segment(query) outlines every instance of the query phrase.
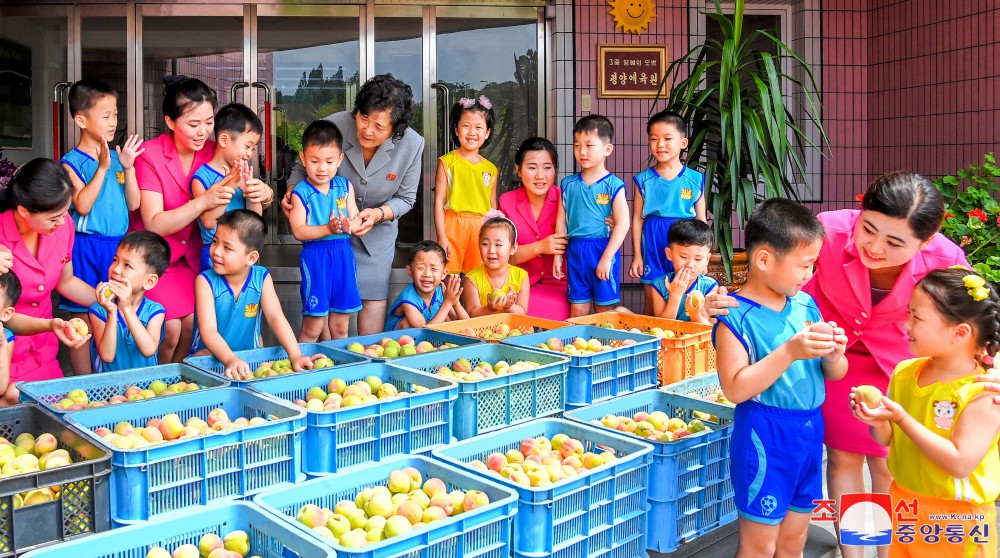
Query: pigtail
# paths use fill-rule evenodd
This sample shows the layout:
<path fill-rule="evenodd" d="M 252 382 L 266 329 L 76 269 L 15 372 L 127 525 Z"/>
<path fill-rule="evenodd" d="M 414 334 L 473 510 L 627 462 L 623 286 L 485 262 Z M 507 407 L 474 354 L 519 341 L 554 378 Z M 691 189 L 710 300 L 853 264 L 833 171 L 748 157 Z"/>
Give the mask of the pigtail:
<path fill-rule="evenodd" d="M 991 283 L 987 282 L 990 293 L 986 302 L 987 308 L 985 312 L 984 320 L 992 323 L 993 328 L 992 335 L 984 339 L 985 343 L 985 352 L 993 359 L 993 366 L 997 365 L 996 360 L 1000 351 L 1000 298 L 995 287 Z M 982 355 L 977 357 L 982 364 Z"/>

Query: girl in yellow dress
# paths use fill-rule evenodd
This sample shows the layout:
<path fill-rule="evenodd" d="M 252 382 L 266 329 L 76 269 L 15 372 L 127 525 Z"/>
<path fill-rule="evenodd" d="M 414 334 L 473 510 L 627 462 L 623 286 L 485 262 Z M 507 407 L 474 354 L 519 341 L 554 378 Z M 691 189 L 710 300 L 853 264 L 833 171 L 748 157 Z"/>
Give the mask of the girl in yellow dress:
<path fill-rule="evenodd" d="M 984 352 L 995 355 L 1000 347 L 1000 300 L 995 289 L 979 275 L 962 267 L 932 271 L 922 279 L 912 293 L 906 327 L 910 340 L 910 350 L 919 357 L 899 363 L 890 381 L 887 393 L 874 408 L 865 400 L 867 389 L 854 388 L 851 397 L 854 416 L 869 425 L 874 439 L 889 448 L 888 467 L 894 479 L 890 488 L 894 520 L 890 552 L 892 558 L 910 557 L 961 558 L 997 556 L 995 501 L 1000 493 L 1000 456 L 998 452 L 1000 412 L 974 378 L 985 373 L 981 359 Z"/>
<path fill-rule="evenodd" d="M 530 281 L 527 272 L 521 268 L 510 264 L 510 256 L 517 251 L 517 232 L 513 223 L 500 212 L 495 210 L 488 213 L 482 224 L 479 234 L 479 251 L 483 264 L 470 271 L 463 280 L 462 302 L 470 316 L 474 317 L 498 313 L 509 313 L 526 314 L 529 302 Z"/>

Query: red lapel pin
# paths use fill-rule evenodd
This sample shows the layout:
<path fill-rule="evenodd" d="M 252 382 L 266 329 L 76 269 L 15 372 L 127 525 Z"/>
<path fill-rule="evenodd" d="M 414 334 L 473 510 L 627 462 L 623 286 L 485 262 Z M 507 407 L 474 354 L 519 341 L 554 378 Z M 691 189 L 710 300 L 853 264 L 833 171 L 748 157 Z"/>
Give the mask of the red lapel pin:
<path fill-rule="evenodd" d="M 387 173 L 386 179 L 391 181 L 396 179 L 397 177 L 397 175 L 393 173 L 389 173 L 388 175 Z"/>

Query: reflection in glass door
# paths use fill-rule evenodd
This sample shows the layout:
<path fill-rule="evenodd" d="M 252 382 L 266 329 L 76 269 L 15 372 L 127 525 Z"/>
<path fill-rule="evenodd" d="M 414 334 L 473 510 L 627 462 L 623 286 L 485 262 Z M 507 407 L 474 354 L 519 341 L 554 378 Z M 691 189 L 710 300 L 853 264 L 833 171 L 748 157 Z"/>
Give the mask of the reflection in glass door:
<path fill-rule="evenodd" d="M 127 135 L 130 123 L 130 115 L 128 110 L 129 72 L 127 61 L 127 22 L 124 6 L 116 5 L 90 7 L 85 11 L 81 11 L 81 38 L 80 77 L 94 78 L 106 81 L 118 94 L 118 126 L 115 136 L 114 145 L 122 145 Z M 71 119 L 66 111 L 66 120 L 72 126 Z"/>

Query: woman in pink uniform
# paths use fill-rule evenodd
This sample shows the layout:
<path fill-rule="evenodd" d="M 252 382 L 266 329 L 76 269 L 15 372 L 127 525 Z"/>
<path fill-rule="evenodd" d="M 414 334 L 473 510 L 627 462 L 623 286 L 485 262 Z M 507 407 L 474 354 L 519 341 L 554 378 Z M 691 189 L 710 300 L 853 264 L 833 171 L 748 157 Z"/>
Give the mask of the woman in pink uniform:
<path fill-rule="evenodd" d="M 843 210 L 821 213 L 818 217 L 826 229 L 824 243 L 816 264 L 816 272 L 803 289 L 813 296 L 824 318 L 844 328 L 849 340 L 846 354 L 849 364 L 847 375 L 840 381 L 826 383 L 826 397 L 822 409 L 826 428 L 824 441 L 827 447 L 827 480 L 830 498 L 839 501 L 842 494 L 864 492 L 863 469 L 866 462 L 872 481 L 872 493 L 887 493 L 891 479 L 886 464 L 887 448 L 872 440 L 866 425 L 852 418 L 849 397 L 852 387 L 869 384 L 885 392 L 892 372 L 899 362 L 912 357 L 906 327 L 909 300 L 916 283 L 930 271 L 968 262 L 961 248 L 938 232 L 944 217 L 944 203 L 940 194 L 928 180 L 914 173 L 897 172 L 877 177 L 862 197 L 860 210 Z M 841 546 L 845 558 L 862 557 L 864 547 Z M 707 301 L 713 314 L 729 303 L 714 296 Z M 879 556 L 888 556 L 888 546 L 879 548 Z"/>
<path fill-rule="evenodd" d="M 10 271 L 17 275 L 22 288 L 21 296 L 14 306 L 16 313 L 7 325 L 16 335 L 10 373 L 10 385 L 3 397 L 5 404 L 17 404 L 17 390 L 13 387 L 15 382 L 59 378 L 63 376 L 57 360 L 58 341 L 75 348 L 89 342 L 90 336 L 70 343 L 63 332 L 65 321 L 52 317 L 52 290 L 87 308 L 96 301 L 94 289 L 74 276 L 71 258 L 75 235 L 73 222 L 67 214 L 74 191 L 69 177 L 60 164 L 48 159 L 35 159 L 21 167 L 0 195 L 0 244 L 11 251 L 13 259 Z"/>
<path fill-rule="evenodd" d="M 518 233 L 518 251 L 511 256 L 511 263 L 526 270 L 529 275 L 532 301 L 527 313 L 532 316 L 557 320 L 568 319 L 570 309 L 567 297 L 567 284 L 565 279 L 557 280 L 552 275 L 553 255 L 565 253 L 567 242 L 566 234 L 556 234 L 555 229 L 561 190 L 554 183 L 559 160 L 554 146 L 545 138 L 533 137 L 524 141 L 516 152 L 515 161 L 518 174 L 521 180 L 521 187 L 501 195 L 498 201 L 498 208 L 514 223 Z"/>
<path fill-rule="evenodd" d="M 171 262 L 166 272 L 147 296 L 165 307 L 166 318 L 163 341 L 159 350 L 159 363 L 180 362 L 188 355 L 192 336 L 194 304 L 194 286 L 199 267 L 201 240 L 195 222 L 202 213 L 220 205 L 227 205 L 235 190 L 229 187 L 211 188 L 198 198 L 192 198 L 190 183 L 195 171 L 214 156 L 215 142 L 210 139 L 214 129 L 214 114 L 218 99 L 214 91 L 201 81 L 181 76 L 169 76 L 164 81 L 166 85 L 162 107 L 165 122 L 170 131 L 144 143 L 145 151 L 136 161 L 136 175 L 141 194 L 140 209 L 143 227 L 164 237 L 170 246 Z"/>

